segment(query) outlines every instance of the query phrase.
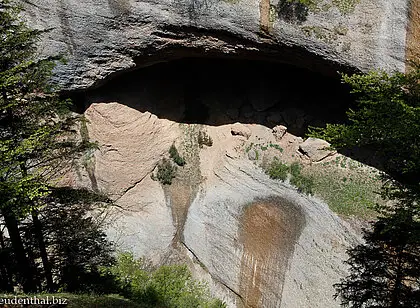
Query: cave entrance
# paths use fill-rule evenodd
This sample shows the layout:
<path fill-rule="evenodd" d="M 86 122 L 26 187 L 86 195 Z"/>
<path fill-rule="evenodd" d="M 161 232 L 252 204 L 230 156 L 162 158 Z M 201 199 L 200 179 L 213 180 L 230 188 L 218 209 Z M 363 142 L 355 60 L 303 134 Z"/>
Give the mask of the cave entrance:
<path fill-rule="evenodd" d="M 122 74 L 109 80 L 101 86 L 83 93 L 83 100 L 78 102 L 85 109 L 93 102 L 118 102 L 144 112 L 148 111 L 162 118 L 184 123 L 195 123 L 211 125 L 222 125 L 236 122 L 260 124 L 270 127 L 281 124 L 288 127 L 288 131 L 296 135 L 304 135 L 309 126 L 322 126 L 329 122 L 337 123 L 345 120 L 345 112 L 351 102 L 350 90 L 341 83 L 339 74 L 333 77 L 289 65 L 265 61 L 201 58 L 186 58 L 153 65 Z"/>

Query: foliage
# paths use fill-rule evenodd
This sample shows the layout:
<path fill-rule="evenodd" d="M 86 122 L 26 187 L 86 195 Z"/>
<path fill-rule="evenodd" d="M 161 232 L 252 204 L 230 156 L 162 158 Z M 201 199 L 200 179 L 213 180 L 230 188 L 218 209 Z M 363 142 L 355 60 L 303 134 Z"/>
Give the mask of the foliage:
<path fill-rule="evenodd" d="M 420 172 L 420 142 L 419 138 L 420 124 L 420 65 L 416 65 L 415 69 L 406 74 L 400 73 L 389 75 L 384 72 L 375 72 L 365 75 L 343 75 L 343 80 L 353 88 L 352 92 L 358 95 L 357 105 L 348 111 L 349 124 L 328 124 L 325 129 L 311 128 L 311 135 L 327 140 L 339 149 L 353 147 L 366 147 L 380 154 L 383 159 L 385 171 L 396 179 L 405 183 L 418 185 L 418 176 Z"/>
<path fill-rule="evenodd" d="M 54 63 L 51 59 L 37 59 L 35 54 L 37 42 L 40 36 L 41 32 L 37 30 L 31 30 L 22 22 L 18 20 L 18 9 L 12 7 L 10 1 L 3 1 L 1 5 L 4 9 L 0 10 L 0 20 L 1 24 L 0 35 L 2 39 L 0 46 L 0 131 L 2 137 L 0 143 L 0 176 L 1 208 L 13 209 L 14 214 L 23 218 L 33 206 L 39 206 L 37 200 L 46 196 L 49 192 L 50 181 L 62 170 L 64 159 L 67 163 L 71 156 L 81 152 L 85 145 L 76 142 L 74 138 L 75 134 L 73 127 L 78 118 L 70 115 L 69 110 L 69 102 L 60 100 L 52 91 L 52 87 L 48 83 Z"/>
<path fill-rule="evenodd" d="M 176 177 L 177 167 L 171 163 L 171 161 L 165 158 L 163 158 L 161 162 L 158 164 L 157 169 L 156 177 L 162 184 L 166 185 L 170 185 L 172 184 L 172 180 Z"/>
<path fill-rule="evenodd" d="M 420 261 L 420 220 L 413 218 L 419 214 L 414 215 L 409 209 L 398 208 L 393 215 L 382 217 L 373 224 L 373 230 L 364 232 L 365 243 L 357 246 L 349 251 L 350 258 L 347 262 L 350 267 L 350 275 L 335 285 L 337 292 L 336 296 L 340 295 L 342 305 L 348 307 L 420 307 L 420 269 L 418 265 Z"/>
<path fill-rule="evenodd" d="M 282 181 L 286 181 L 289 171 L 289 166 L 288 166 L 280 161 L 276 156 L 266 169 L 266 173 L 273 179 L 278 179 Z"/>
<path fill-rule="evenodd" d="M 360 1 L 361 0 L 332 0 L 333 3 L 338 9 L 342 14 L 347 14 L 353 12 L 355 8 Z"/>
<path fill-rule="evenodd" d="M 356 107 L 348 111 L 349 124 L 329 125 L 323 129 L 314 129 L 312 134 L 326 139 L 340 149 L 352 147 L 365 147 L 382 156 L 384 172 L 381 196 L 389 202 L 376 208 L 380 217 L 372 226 L 372 230 L 365 230 L 365 243 L 357 246 L 349 251 L 350 258 L 347 262 L 350 266 L 350 275 L 336 285 L 337 297 L 340 296 L 343 306 L 352 307 L 419 307 L 420 299 L 420 271 L 418 267 L 420 259 L 420 223 L 419 219 L 420 185 L 420 133 L 420 64 L 416 63 L 413 70 L 405 74 L 397 72 L 391 75 L 381 72 L 374 72 L 364 75 L 343 76 L 343 80 L 351 86 L 358 98 Z"/>
<path fill-rule="evenodd" d="M 368 171 L 367 167 L 356 167 L 345 169 L 338 169 L 333 161 L 332 165 L 325 163 L 321 165 L 313 166 L 309 172 L 314 182 L 313 191 L 326 202 L 331 210 L 338 214 L 346 216 L 355 216 L 364 219 L 369 219 L 377 216 L 374 209 L 377 202 L 382 204 L 387 203 L 382 200 L 378 193 L 381 187 L 381 182 L 378 172 Z"/>
<path fill-rule="evenodd" d="M 147 307 L 162 307 L 173 308 L 196 307 L 219 308 L 227 307 L 221 301 L 210 297 L 207 287 L 204 283 L 198 282 L 193 279 L 190 272 L 185 265 L 166 265 L 153 269 L 146 263 L 144 259 L 135 259 L 131 253 L 121 253 L 118 258 L 118 263 L 114 266 L 108 269 L 116 278 L 119 282 L 124 296 L 134 301 L 134 302 L 143 304 Z"/>
<path fill-rule="evenodd" d="M 277 5 L 276 9 L 277 15 L 278 13 L 279 18 L 283 19 L 288 22 L 299 23 L 306 21 L 308 15 L 309 9 L 312 6 L 316 4 L 315 0 L 280 0 Z"/>
<path fill-rule="evenodd" d="M 209 147 L 211 147 L 213 144 L 212 138 L 205 132 L 200 130 L 198 134 L 198 143 L 200 148 L 202 148 L 204 144 L 205 145 Z"/>
<path fill-rule="evenodd" d="M 50 269 L 56 290 L 66 291 L 99 292 L 105 292 L 115 288 L 111 277 L 100 276 L 99 267 L 113 264 L 113 245 L 107 239 L 101 227 L 101 221 L 95 218 L 92 214 L 88 215 L 91 210 L 98 208 L 93 205 L 97 202 L 102 202 L 107 199 L 85 190 L 75 191 L 68 188 L 58 188 L 50 195 L 48 204 L 41 209 L 36 216 L 42 227 L 43 242 L 48 253 L 48 260 L 51 267 Z M 32 218 L 26 218 L 22 223 L 19 229 L 25 250 L 30 251 L 31 262 L 34 267 L 34 273 L 38 278 L 39 290 L 46 290 L 45 279 L 45 270 L 40 260 L 41 252 L 37 242 L 36 221 Z M 17 276 L 19 266 L 13 260 L 13 251 L 9 241 L 4 241 L 4 245 L 0 251 L 0 255 L 10 250 L 11 257 L 3 263 L 8 270 L 9 276 Z M 6 277 L 0 278 L 0 286 Z M 0 290 L 7 290 L 4 285 Z"/>
<path fill-rule="evenodd" d="M 172 144 L 169 150 L 169 153 L 172 160 L 179 166 L 184 166 L 186 162 L 184 158 L 180 156 L 180 155 L 177 149 L 174 144 Z"/>
<path fill-rule="evenodd" d="M 59 252 L 57 246 L 48 244 L 48 224 L 39 217 L 41 209 L 47 205 L 59 205 L 54 195 L 55 184 L 72 166 L 72 162 L 76 161 L 91 145 L 87 140 L 78 140 L 75 128 L 80 119 L 69 111 L 70 102 L 61 100 L 50 83 L 50 79 L 56 58 L 42 58 L 36 54 L 37 44 L 43 32 L 31 29 L 19 18 L 20 8 L 11 0 L 1 0 L 0 5 L 0 180 L 0 223 L 7 228 L 7 232 L 0 231 L 2 241 L 1 250 L 11 257 L 7 262 L 5 267 L 1 267 L 1 285 L 9 290 L 15 287 L 22 287 L 26 293 L 47 289 L 51 290 L 55 287 L 50 259 L 53 254 L 61 254 L 69 260 L 71 251 L 64 249 L 75 246 L 63 245 Z M 98 256 L 86 251 L 79 251 L 79 255 L 86 252 L 84 261 L 92 263 L 94 258 Z M 77 224 L 61 229 L 75 232 L 73 239 L 78 237 Z M 89 229 L 89 238 L 100 235 L 93 230 Z M 66 212 L 59 222 L 64 224 L 66 216 L 72 212 Z M 99 247 L 94 245 L 90 247 L 100 254 Z M 54 274 L 61 281 L 63 273 Z M 78 256 L 76 263 L 83 260 L 83 256 Z M 77 215 L 72 221 L 76 224 L 77 218 L 83 219 Z M 80 279 L 79 276 L 72 279 Z M 96 242 L 86 242 L 92 244 Z"/>
<path fill-rule="evenodd" d="M 312 178 L 301 174 L 302 167 L 299 163 L 295 162 L 290 165 L 290 170 L 291 176 L 290 183 L 298 188 L 299 191 L 309 195 L 309 194 L 313 194 L 313 190 L 314 182 Z"/>
<path fill-rule="evenodd" d="M 306 194 L 313 194 L 313 190 L 314 182 L 312 178 L 308 176 L 306 176 L 301 173 L 303 167 L 299 163 L 295 162 L 289 166 L 283 163 L 282 163 L 276 156 L 266 169 L 266 173 L 273 179 L 278 179 L 284 182 L 290 176 L 290 183 L 298 188 L 299 191 Z"/>
<path fill-rule="evenodd" d="M 101 221 L 87 213 L 94 208 L 91 206 L 76 204 L 65 204 L 56 205 L 50 202 L 39 214 L 43 228 L 44 238 L 49 252 L 50 250 L 49 259 L 52 266 L 52 271 L 54 279 L 62 291 L 76 292 L 106 292 L 114 288 L 111 277 L 100 276 L 99 267 L 110 265 L 114 263 L 113 251 L 113 244 L 107 240 L 106 235 L 101 227 Z M 31 223 L 27 227 L 31 230 Z M 30 243 L 26 244 L 29 248 Z"/>
<path fill-rule="evenodd" d="M 282 147 L 281 149 L 281 146 L 277 144 L 270 143 L 269 146 L 272 148 L 274 148 L 278 150 L 282 153 L 284 151 Z"/>

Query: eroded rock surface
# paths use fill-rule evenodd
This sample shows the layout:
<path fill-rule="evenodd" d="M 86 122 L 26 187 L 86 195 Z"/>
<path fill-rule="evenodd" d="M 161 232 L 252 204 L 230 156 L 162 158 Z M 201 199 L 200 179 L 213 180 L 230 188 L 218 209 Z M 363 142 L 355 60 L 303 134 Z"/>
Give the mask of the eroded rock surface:
<path fill-rule="evenodd" d="M 80 2 L 75 0 L 32 0 L 23 2 L 25 9 L 24 16 L 38 29 L 53 29 L 45 35 L 40 51 L 42 55 L 64 54 L 69 62 L 57 65 L 55 79 L 65 90 L 79 90 L 99 86 L 106 78 L 125 71 L 175 59 L 189 57 L 266 60 L 271 62 L 257 62 L 252 71 L 242 63 L 236 63 L 236 70 L 226 70 L 226 63 L 196 62 L 189 66 L 181 60 L 174 69 L 150 71 L 144 75 L 126 74 L 116 85 L 80 94 L 86 98 L 78 104 L 86 116 L 87 138 L 98 143 L 98 150 L 84 157 L 83 167 L 67 180 L 75 185 L 83 185 L 110 195 L 118 204 L 107 213 L 108 233 L 120 248 L 151 259 L 154 263 L 187 262 L 197 277 L 208 281 L 214 294 L 225 300 L 229 307 L 338 307 L 332 285 L 345 275 L 346 248 L 360 242 L 359 232 L 352 229 L 319 200 L 302 194 L 288 184 L 270 179 L 259 166 L 262 152 L 269 150 L 286 162 L 304 161 L 305 157 L 298 149 L 307 126 L 330 120 L 319 115 L 336 117 L 345 104 L 333 95 L 338 86 L 328 87 L 325 79 L 308 77 L 308 72 L 278 68 L 273 62 L 287 63 L 332 76 L 337 70 L 366 71 L 371 69 L 404 70 L 406 55 L 413 59 L 418 43 L 418 1 L 406 0 L 317 1 L 317 7 L 303 7 L 284 0 L 273 1 L 171 0 L 101 0 Z M 188 162 L 180 168 L 172 186 L 164 186 L 150 176 L 173 143 Z M 212 146 L 199 145 L 198 136 L 203 130 L 211 137 Z M 270 127 L 286 124 L 288 133 L 280 131 L 274 136 Z M 318 147 L 311 158 L 314 163 L 321 152 Z"/>
<path fill-rule="evenodd" d="M 99 147 L 91 161 L 91 167 L 95 174 L 97 189 L 111 194 L 118 206 L 111 209 L 108 214 L 108 234 L 117 244 L 120 249 L 134 251 L 137 256 L 145 256 L 155 263 L 184 262 L 189 264 L 196 277 L 207 280 L 214 294 L 225 300 L 230 307 L 338 307 L 338 302 L 333 300 L 333 284 L 347 272 L 343 262 L 346 258 L 345 249 L 361 240 L 359 235 L 318 200 L 301 194 L 289 184 L 269 179 L 258 164 L 248 159 L 245 143 L 260 141 L 276 143 L 271 128 L 253 124 L 242 124 L 250 134 L 250 140 L 232 135 L 231 125 L 211 126 L 196 124 L 179 124 L 114 102 L 91 104 L 85 113 L 90 140 L 98 143 Z M 178 173 L 171 186 L 163 185 L 152 179 L 151 174 L 159 160 L 168 155 L 168 148 L 174 143 L 187 162 L 184 167 L 179 167 Z M 300 140 L 287 133 L 281 141 L 290 145 L 290 151 L 296 151 Z M 197 140 L 200 131 L 204 131 L 212 140 L 212 146 L 199 146 Z M 89 178 L 80 174 L 79 180 L 90 186 Z"/>
<path fill-rule="evenodd" d="M 374 0 L 344 1 L 318 0 L 315 7 L 295 7 L 288 1 L 247 0 L 235 1 L 213 0 L 152 0 L 132 1 L 102 0 L 81 2 L 77 0 L 35 0 L 22 2 L 26 9 L 25 16 L 35 28 L 54 29 L 47 34 L 41 48 L 43 54 L 65 54 L 69 61 L 56 67 L 56 79 L 64 89 L 77 89 L 86 88 L 116 72 L 146 65 L 151 63 L 189 56 L 237 56 L 286 62 L 331 74 L 346 67 L 365 71 L 374 68 L 382 68 L 386 70 L 404 70 L 407 27 L 410 23 L 409 0 Z M 417 30 L 414 14 L 408 45 L 414 47 Z M 252 102 L 257 109 L 263 109 L 270 105 L 270 97 Z"/>

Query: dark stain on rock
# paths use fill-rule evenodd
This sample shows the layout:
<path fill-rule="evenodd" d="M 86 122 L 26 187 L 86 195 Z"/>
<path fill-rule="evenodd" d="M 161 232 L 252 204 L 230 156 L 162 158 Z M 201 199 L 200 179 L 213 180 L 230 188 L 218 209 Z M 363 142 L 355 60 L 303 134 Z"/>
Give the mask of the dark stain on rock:
<path fill-rule="evenodd" d="M 129 14 L 131 9 L 130 0 L 108 0 L 108 4 L 111 11 L 112 15 L 116 16 L 127 15 Z"/>
<path fill-rule="evenodd" d="M 409 10 L 409 18 L 407 31 L 406 38 L 406 59 L 411 60 L 416 60 L 420 59 L 420 0 L 411 0 L 411 7 Z M 410 68 L 410 63 L 408 63 L 407 68 Z"/>
<path fill-rule="evenodd" d="M 275 300 L 282 292 L 285 276 L 289 262 L 293 255 L 295 246 L 305 225 L 305 216 L 301 208 L 292 202 L 280 197 L 274 197 L 267 199 L 255 200 L 253 203 L 246 207 L 243 213 L 240 239 L 243 246 L 243 251 L 241 264 L 240 289 L 240 293 L 246 308 L 269 307 L 265 304 L 269 302 L 275 307 L 279 307 L 280 303 Z"/>
<path fill-rule="evenodd" d="M 267 33 L 271 30 L 270 13 L 270 0 L 260 0 L 259 11 L 260 9 L 260 27 L 262 31 Z"/>
<path fill-rule="evenodd" d="M 74 55 L 74 51 L 76 48 L 76 44 L 74 39 L 74 35 L 73 28 L 70 24 L 69 15 L 68 15 L 71 11 L 66 1 L 67 0 L 59 0 L 60 5 L 59 6 L 58 16 L 60 21 L 62 33 L 66 40 L 65 42 L 69 48 L 70 53 Z"/>

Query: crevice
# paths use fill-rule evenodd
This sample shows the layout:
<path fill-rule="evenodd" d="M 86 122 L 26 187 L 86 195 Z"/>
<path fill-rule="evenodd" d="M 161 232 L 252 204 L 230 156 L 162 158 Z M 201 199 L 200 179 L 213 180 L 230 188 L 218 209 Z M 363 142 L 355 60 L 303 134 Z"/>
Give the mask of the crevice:
<path fill-rule="evenodd" d="M 238 297 L 242 304 L 244 304 L 244 300 L 242 296 L 236 291 L 229 286 L 221 280 L 213 275 L 207 268 L 200 260 L 197 255 L 196 255 L 192 249 L 190 249 L 186 243 L 182 241 L 181 243 L 183 247 L 189 251 L 193 257 L 193 261 L 197 262 L 201 266 L 202 263 L 204 267 L 203 269 L 209 274 L 213 281 L 214 281 L 220 284 Z"/>
<path fill-rule="evenodd" d="M 122 194 L 121 196 L 114 200 L 114 202 L 116 202 L 120 199 L 131 190 L 134 188 L 143 181 L 146 177 L 151 175 L 153 171 L 146 173 L 146 175 L 144 175 L 141 179 L 137 181 L 126 189 Z"/>

